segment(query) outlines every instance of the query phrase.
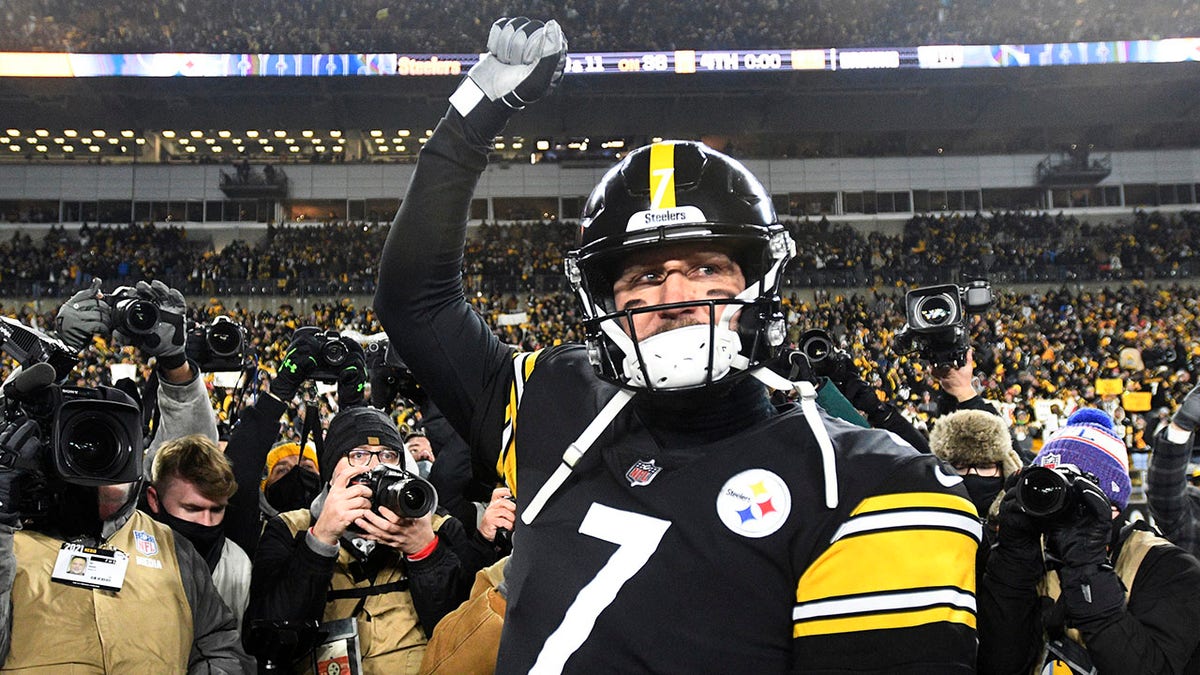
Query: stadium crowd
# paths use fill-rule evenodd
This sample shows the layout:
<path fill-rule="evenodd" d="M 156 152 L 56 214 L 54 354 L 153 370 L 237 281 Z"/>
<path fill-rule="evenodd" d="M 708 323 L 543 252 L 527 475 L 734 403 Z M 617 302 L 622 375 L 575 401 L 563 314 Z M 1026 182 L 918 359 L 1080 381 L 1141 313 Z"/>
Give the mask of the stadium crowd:
<path fill-rule="evenodd" d="M 799 255 L 788 271 L 787 284 L 797 287 L 858 287 L 898 284 L 921 285 L 979 276 L 1006 283 L 1067 283 L 1132 279 L 1186 279 L 1198 275 L 1197 212 L 1166 213 L 1137 211 L 1115 224 L 1099 224 L 1062 214 L 1011 212 L 913 216 L 898 235 L 865 231 L 824 220 L 786 221 L 798 243 Z M 0 245 L 0 296 L 58 296 L 89 283 L 92 276 L 116 282 L 132 278 L 159 278 L 191 295 L 370 293 L 377 273 L 371 260 L 390 230 L 388 224 L 333 222 L 321 225 L 286 225 L 270 227 L 258 241 L 237 240 L 217 249 L 178 226 L 86 226 L 77 232 L 55 228 L 41 241 L 19 231 Z M 562 254 L 573 246 L 575 222 L 542 221 L 507 224 L 485 224 L 471 232 L 464 270 L 470 290 L 488 292 L 548 292 L 565 288 L 561 270 Z"/>
<path fill-rule="evenodd" d="M 284 0 L 250 3 L 227 0 L 153 0 L 113 12 L 84 0 L 12 0 L 0 12 L 0 51 L 133 52 L 334 53 L 387 52 L 432 53 L 473 53 L 478 35 L 497 15 L 559 16 L 575 52 L 638 50 L 909 46 L 923 44 L 988 44 L 1150 39 L 1200 35 L 1200 12 L 1193 2 L 1105 0 L 994 3 L 980 0 L 818 0 L 807 2 L 779 2 L 775 0 L 724 0 L 704 5 L 702 18 L 691 5 L 676 11 L 659 4 L 582 2 L 578 0 L 545 0 L 516 6 L 492 0 L 474 3 L 416 2 L 313 3 Z"/>
<path fill-rule="evenodd" d="M 1200 287 L 1193 284 L 1148 284 L 1138 281 L 1088 290 L 1066 285 L 1046 292 L 1016 292 L 995 284 L 995 303 L 971 321 L 978 390 L 1002 408 L 1010 423 L 1035 429 L 1026 436 L 1031 444 L 1040 437 L 1048 405 L 1053 401 L 1064 414 L 1085 405 L 1106 407 L 1127 428 L 1125 437 L 1131 449 L 1145 451 L 1148 435 L 1167 409 L 1195 384 L 1193 373 L 1200 372 L 1200 335 L 1193 330 L 1200 312 Z M 901 407 L 922 430 L 935 411 L 930 405 L 937 392 L 929 365 L 912 354 L 896 353 L 894 335 L 905 322 L 905 286 L 892 284 L 843 292 L 820 291 L 802 298 L 796 292 L 785 298 L 791 343 L 796 346 L 804 330 L 819 329 L 828 332 L 837 347 L 848 351 L 861 375 Z M 212 298 L 189 305 L 189 320 L 202 325 L 226 315 L 247 329 L 248 352 L 258 365 L 243 395 L 247 402 L 268 389 L 276 367 L 284 359 L 288 336 L 299 326 L 317 326 L 360 337 L 382 333 L 372 310 L 349 301 L 313 303 L 300 308 L 284 301 L 273 311 L 253 311 Z M 527 351 L 582 339 L 574 297 L 564 291 L 541 294 L 479 293 L 469 299 L 502 341 Z M 106 378 L 109 364 L 127 360 L 129 353 L 99 338 L 81 368 L 80 382 Z M 1125 414 L 1119 396 L 1097 392 L 1096 379 L 1119 379 L 1125 391 L 1152 392 L 1152 408 Z M 53 310 L 39 314 L 32 303 L 8 304 L 2 312 L 31 326 L 53 327 Z M 236 416 L 234 392 L 214 385 L 212 400 L 225 419 Z M 326 421 L 337 409 L 330 393 L 321 402 Z"/>

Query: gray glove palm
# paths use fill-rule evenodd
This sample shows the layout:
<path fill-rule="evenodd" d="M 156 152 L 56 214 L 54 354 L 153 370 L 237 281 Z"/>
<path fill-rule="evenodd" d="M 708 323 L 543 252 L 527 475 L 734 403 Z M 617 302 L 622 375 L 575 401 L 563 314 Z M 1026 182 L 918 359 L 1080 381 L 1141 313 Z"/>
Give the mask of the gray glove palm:
<path fill-rule="evenodd" d="M 498 19 L 492 26 L 488 40 L 488 51 L 471 70 L 450 99 L 452 106 L 465 120 L 467 129 L 476 135 L 471 141 L 487 143 L 502 131 L 512 113 L 545 96 L 560 81 L 566 62 L 567 42 L 557 22 L 553 20 L 545 22 L 518 17 Z"/>
<path fill-rule="evenodd" d="M 72 348 L 79 350 L 90 344 L 93 336 L 98 335 L 106 337 L 110 335 L 111 309 L 109 304 L 101 300 L 102 295 L 100 291 L 101 279 L 94 279 L 91 286 L 74 294 L 59 308 L 56 318 L 56 330 L 60 339 Z"/>

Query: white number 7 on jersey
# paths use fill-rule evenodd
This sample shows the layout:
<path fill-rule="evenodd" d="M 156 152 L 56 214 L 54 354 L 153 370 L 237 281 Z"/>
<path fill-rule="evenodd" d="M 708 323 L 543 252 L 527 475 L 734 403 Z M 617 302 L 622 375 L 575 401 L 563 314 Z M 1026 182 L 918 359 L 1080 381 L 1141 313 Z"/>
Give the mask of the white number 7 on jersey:
<path fill-rule="evenodd" d="M 600 613 L 611 604 L 623 585 L 643 567 L 657 548 L 670 525 L 669 521 L 593 503 L 579 527 L 580 533 L 616 544 L 618 548 L 590 582 L 582 588 L 568 609 L 561 624 L 547 639 L 530 673 L 540 675 L 561 672 L 566 661 L 587 639 Z"/>

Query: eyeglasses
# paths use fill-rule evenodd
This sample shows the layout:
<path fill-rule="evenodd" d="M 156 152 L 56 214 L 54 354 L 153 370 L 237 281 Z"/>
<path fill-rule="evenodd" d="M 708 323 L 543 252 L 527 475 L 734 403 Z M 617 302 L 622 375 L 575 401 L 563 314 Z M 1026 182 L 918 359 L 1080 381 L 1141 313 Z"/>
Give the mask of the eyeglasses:
<path fill-rule="evenodd" d="M 358 449 L 354 449 L 345 454 L 350 465 L 355 466 L 368 466 L 372 457 L 374 457 L 382 464 L 395 464 L 399 463 L 400 455 L 398 451 L 388 449 L 377 451 L 373 451 Z"/>
<path fill-rule="evenodd" d="M 999 463 L 988 463 L 984 464 L 951 464 L 959 475 L 968 475 L 973 474 L 985 477 L 996 477 L 1001 475 L 1001 469 Z"/>

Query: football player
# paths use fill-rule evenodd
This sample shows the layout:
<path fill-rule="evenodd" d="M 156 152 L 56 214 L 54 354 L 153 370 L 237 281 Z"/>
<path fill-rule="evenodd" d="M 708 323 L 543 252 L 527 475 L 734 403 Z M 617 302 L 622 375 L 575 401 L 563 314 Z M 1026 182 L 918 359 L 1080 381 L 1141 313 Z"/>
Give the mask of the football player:
<path fill-rule="evenodd" d="M 385 245 L 375 309 L 402 358 L 473 449 L 476 467 L 503 478 L 518 502 L 513 554 L 507 570 L 507 611 L 496 672 L 836 672 L 972 672 L 975 656 L 974 559 L 981 528 L 959 476 L 885 432 L 855 427 L 822 414 L 810 386 L 798 385 L 800 403 L 772 407 L 767 388 L 793 386 L 766 368 L 787 335 L 778 291 L 795 243 L 776 219 L 770 195 L 744 165 L 697 142 L 663 142 L 632 151 L 604 176 L 583 207 L 578 249 L 568 255 L 564 267 L 583 310 L 587 344 L 567 344 L 519 355 L 500 342 L 464 300 L 460 274 L 470 203 L 493 140 L 514 112 L 545 95 L 562 75 L 567 44 L 557 23 L 518 18 L 493 24 L 486 54 L 452 95 L 450 108 L 424 149 Z"/>

